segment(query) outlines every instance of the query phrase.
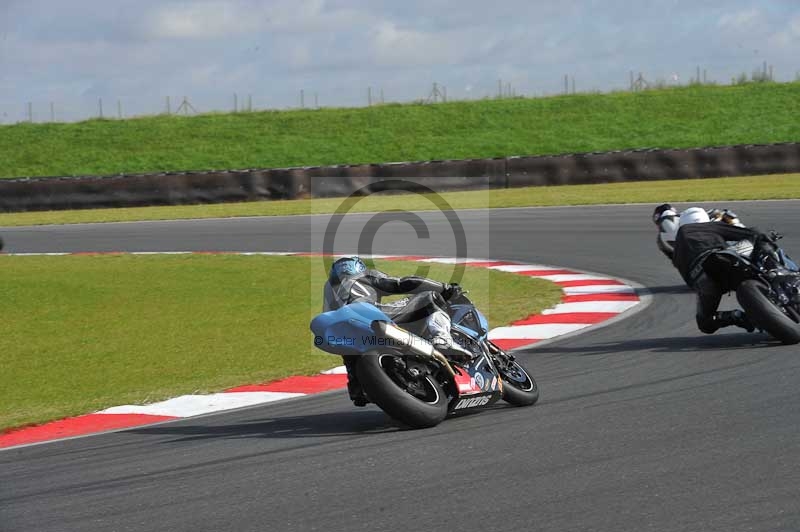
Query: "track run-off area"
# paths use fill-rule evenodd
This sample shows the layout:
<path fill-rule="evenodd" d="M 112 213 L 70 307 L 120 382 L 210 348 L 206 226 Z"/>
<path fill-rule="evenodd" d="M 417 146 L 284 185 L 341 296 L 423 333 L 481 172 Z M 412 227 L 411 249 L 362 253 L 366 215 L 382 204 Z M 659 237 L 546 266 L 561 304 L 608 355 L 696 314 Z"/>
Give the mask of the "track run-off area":
<path fill-rule="evenodd" d="M 510 530 L 788 530 L 800 528 L 800 405 L 800 354 L 796 346 L 782 346 L 761 334 L 728 329 L 704 336 L 694 324 L 694 296 L 655 246 L 656 230 L 650 219 L 653 205 L 476 210 L 457 212 L 467 243 L 466 256 L 560 266 L 632 280 L 653 298 L 642 311 L 585 334 L 563 337 L 518 353 L 540 383 L 541 399 L 533 408 L 502 407 L 447 419 L 437 427 L 421 431 L 401 430 L 375 407 L 354 408 L 342 390 L 125 431 L 0 451 L 0 530 L 74 531 L 204 530 Z M 313 216 L 8 228 L 2 231 L 8 252 L 203 251 L 321 251 L 330 216 Z M 433 211 L 406 222 L 390 222 L 376 230 L 369 253 L 433 256 L 458 255 L 451 222 Z M 800 255 L 800 201 L 728 203 L 746 224 L 785 233 L 782 245 L 791 254 Z M 336 252 L 354 252 L 364 245 L 362 231 L 373 215 L 346 216 L 336 232 Z M 723 298 L 723 308 L 735 306 L 734 296 Z M 298 331 L 298 342 L 309 342 L 308 331 Z M 430 233 L 420 238 L 417 231 L 423 223 Z"/>

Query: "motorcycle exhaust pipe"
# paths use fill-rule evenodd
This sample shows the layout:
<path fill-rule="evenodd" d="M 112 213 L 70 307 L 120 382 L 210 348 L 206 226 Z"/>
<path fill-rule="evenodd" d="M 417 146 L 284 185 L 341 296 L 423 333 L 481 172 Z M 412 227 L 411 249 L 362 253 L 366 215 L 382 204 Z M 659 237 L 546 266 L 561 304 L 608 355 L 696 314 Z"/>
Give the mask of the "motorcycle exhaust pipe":
<path fill-rule="evenodd" d="M 379 335 L 390 339 L 407 349 L 416 355 L 426 358 L 432 358 L 445 368 L 453 379 L 456 374 L 448 359 L 441 353 L 428 341 L 388 322 L 375 320 L 371 323 L 371 327 L 374 332 Z"/>

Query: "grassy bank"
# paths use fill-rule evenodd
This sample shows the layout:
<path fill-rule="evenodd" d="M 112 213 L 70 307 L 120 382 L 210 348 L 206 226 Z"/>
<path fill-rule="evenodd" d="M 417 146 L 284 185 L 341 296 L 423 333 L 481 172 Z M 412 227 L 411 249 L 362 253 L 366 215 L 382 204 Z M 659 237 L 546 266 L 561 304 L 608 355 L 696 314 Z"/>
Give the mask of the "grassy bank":
<path fill-rule="evenodd" d="M 558 96 L 549 98 L 488 100 L 430 105 L 396 104 L 357 109 L 328 109 L 204 115 L 193 117 L 166 116 L 124 120 L 96 120 L 71 124 L 22 124 L 0 127 L 0 177 L 89 175 L 184 170 L 254 168 L 490 157 L 598 151 L 648 147 L 691 147 L 732 144 L 800 141 L 800 83 L 736 85 L 732 86 L 702 86 L 628 93 Z"/>
<path fill-rule="evenodd" d="M 611 184 L 541 187 L 446 193 L 440 195 L 455 209 L 605 204 L 610 203 L 637 203 L 690 202 L 800 198 L 800 174 L 692 180 L 639 182 Z M 0 214 L 0 227 L 52 224 L 251 216 L 267 216 L 333 213 L 342 205 L 344 199 L 317 199 L 313 200 L 269 201 L 230 204 L 59 211 Z M 393 209 L 418 210 L 430 210 L 438 208 L 427 197 L 412 195 L 372 195 L 355 204 L 350 212 L 381 212 Z"/>
<path fill-rule="evenodd" d="M 321 259 L 304 257 L 198 256 L 17 257 L 0 255 L 0 267 L 3 272 L 0 314 L 3 318 L 3 333 L 0 337 L 0 388 L 4 391 L 0 409 L 0 429 L 89 412 L 120 404 L 151 402 L 186 393 L 214 391 L 245 383 L 261 382 L 296 374 L 311 374 L 339 364 L 341 359 L 314 349 L 308 323 L 321 307 L 321 291 L 325 276 Z M 488 316 L 493 327 L 502 325 L 557 302 L 561 291 L 549 282 L 484 269 L 468 268 L 462 283 Z M 398 275 L 414 273 L 420 264 L 383 261 L 380 268 Z M 453 266 L 432 266 L 429 276 L 447 281 L 451 277 Z"/>

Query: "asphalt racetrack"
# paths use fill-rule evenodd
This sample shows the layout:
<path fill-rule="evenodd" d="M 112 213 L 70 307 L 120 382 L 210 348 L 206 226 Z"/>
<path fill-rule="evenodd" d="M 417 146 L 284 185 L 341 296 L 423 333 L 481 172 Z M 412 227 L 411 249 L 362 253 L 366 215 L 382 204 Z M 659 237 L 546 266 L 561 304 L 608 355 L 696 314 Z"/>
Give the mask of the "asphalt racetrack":
<path fill-rule="evenodd" d="M 376 407 L 354 408 L 342 391 L 125 431 L 0 451 L 0 531 L 244 531 L 523 530 L 692 531 L 799 530 L 800 518 L 800 348 L 780 345 L 759 334 L 727 329 L 706 337 L 694 325 L 694 298 L 656 247 L 650 205 L 459 212 L 470 256 L 553 264 L 621 277 L 643 285 L 653 294 L 651 304 L 631 317 L 579 336 L 563 338 L 520 354 L 540 382 L 542 398 L 534 408 L 504 407 L 449 419 L 432 430 L 400 430 Z M 2 231 L 9 252 L 156 250 L 320 251 L 329 216 L 16 228 Z M 422 213 L 410 223 L 394 221 L 378 229 L 371 252 L 444 256 L 457 254 L 451 226 L 440 213 Z M 800 201 L 731 204 L 746 224 L 784 231 L 784 248 L 800 256 Z M 369 215 L 348 216 L 337 232 L 335 252 L 354 251 Z M 425 222 L 431 238 L 418 238 L 414 230 Z M 298 332 L 298 342 L 311 341 L 306 330 Z M 735 297 L 724 298 L 723 306 L 735 305 Z"/>

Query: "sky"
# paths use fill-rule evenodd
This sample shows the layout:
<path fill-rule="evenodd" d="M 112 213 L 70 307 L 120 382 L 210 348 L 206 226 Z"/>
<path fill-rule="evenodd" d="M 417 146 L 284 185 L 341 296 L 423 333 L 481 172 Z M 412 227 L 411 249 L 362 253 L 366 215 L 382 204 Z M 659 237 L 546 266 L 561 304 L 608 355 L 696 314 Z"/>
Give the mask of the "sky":
<path fill-rule="evenodd" d="M 409 102 L 429 98 L 434 82 L 451 99 L 475 99 L 497 96 L 499 86 L 521 96 L 541 96 L 563 92 L 565 74 L 578 91 L 607 91 L 628 88 L 632 71 L 651 82 L 687 83 L 700 67 L 709 80 L 730 84 L 731 78 L 771 64 L 776 80 L 791 81 L 800 75 L 800 0 L 556 0 L 507 0 L 495 3 L 481 0 L 0 0 L 0 123 L 7 124 L 27 119 L 30 111 L 35 121 L 86 119 L 99 114 L 102 99 L 103 116 L 154 114 L 178 108 L 185 97 L 196 111 L 229 111 L 249 104 L 255 109 L 290 109 L 304 107 L 365 106 L 370 102 Z"/>

